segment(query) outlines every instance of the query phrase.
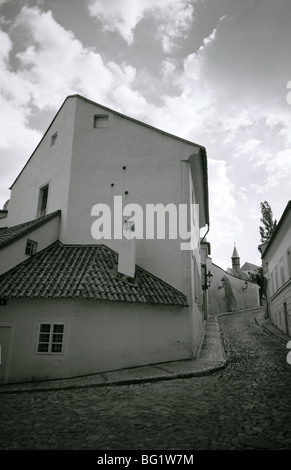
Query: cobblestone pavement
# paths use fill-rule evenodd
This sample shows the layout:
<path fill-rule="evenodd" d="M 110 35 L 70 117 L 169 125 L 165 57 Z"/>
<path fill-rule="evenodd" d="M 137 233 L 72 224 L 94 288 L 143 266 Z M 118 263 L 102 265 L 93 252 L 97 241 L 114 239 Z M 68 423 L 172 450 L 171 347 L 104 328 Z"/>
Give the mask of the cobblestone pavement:
<path fill-rule="evenodd" d="M 224 369 L 208 376 L 123 386 L 95 387 L 81 389 L 23 393 L 0 394 L 0 414 L 1 418 L 0 449 L 122 450 L 157 450 L 268 449 L 291 449 L 291 367 L 286 364 L 286 350 L 284 345 L 268 335 L 257 325 L 252 314 L 245 312 L 219 318 L 229 365 Z"/>

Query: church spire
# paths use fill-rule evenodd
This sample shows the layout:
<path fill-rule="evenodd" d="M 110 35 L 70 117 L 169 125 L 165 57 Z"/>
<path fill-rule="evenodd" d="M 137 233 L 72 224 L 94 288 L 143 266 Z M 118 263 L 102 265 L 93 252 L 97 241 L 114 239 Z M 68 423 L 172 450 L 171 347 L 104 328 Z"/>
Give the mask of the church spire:
<path fill-rule="evenodd" d="M 239 258 L 238 252 L 237 251 L 236 244 L 234 241 L 234 248 L 232 258 Z"/>
<path fill-rule="evenodd" d="M 236 271 L 239 271 L 240 269 L 240 258 L 237 251 L 236 245 L 234 242 L 234 248 L 232 258 L 232 269 Z"/>

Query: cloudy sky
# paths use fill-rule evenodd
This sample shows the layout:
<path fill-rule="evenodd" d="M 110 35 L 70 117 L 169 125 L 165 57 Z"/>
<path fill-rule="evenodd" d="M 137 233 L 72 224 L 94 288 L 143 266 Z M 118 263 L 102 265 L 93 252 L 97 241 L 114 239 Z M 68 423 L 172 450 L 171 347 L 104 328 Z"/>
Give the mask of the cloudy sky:
<path fill-rule="evenodd" d="M 257 248 L 259 243 L 260 203 L 267 200 L 271 206 L 276 220 L 280 218 L 290 197 L 291 164 L 291 0 L 0 0 L 0 209 L 10 196 L 9 188 L 34 149 L 67 95 L 76 93 L 174 134 L 207 147 L 208 160 L 211 226 L 207 239 L 211 242 L 213 261 L 225 269 L 230 266 L 234 241 L 243 264 L 246 260 L 259 265 L 260 257 Z"/>

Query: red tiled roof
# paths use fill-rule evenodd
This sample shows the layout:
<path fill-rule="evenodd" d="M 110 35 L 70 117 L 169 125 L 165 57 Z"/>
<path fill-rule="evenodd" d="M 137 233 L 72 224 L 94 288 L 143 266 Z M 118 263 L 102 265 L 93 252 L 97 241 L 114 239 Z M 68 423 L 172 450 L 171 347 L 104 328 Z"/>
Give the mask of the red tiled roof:
<path fill-rule="evenodd" d="M 57 241 L 44 250 L 33 256 L 6 273 L 0 276 L 0 297 L 6 298 L 49 299 L 70 299 L 123 302 L 132 302 L 148 304 L 179 306 L 184 307 L 188 306 L 187 297 L 182 293 L 140 267 L 136 265 L 136 279 L 133 285 L 116 277 L 117 273 L 118 254 L 104 245 L 84 246 L 78 246 L 64 245 Z"/>
<path fill-rule="evenodd" d="M 60 211 L 56 211 L 46 216 L 35 219 L 31 221 L 14 226 L 10 227 L 0 228 L 0 249 L 5 245 L 12 242 L 19 237 L 20 237 L 34 229 L 42 225 L 60 213 Z"/>

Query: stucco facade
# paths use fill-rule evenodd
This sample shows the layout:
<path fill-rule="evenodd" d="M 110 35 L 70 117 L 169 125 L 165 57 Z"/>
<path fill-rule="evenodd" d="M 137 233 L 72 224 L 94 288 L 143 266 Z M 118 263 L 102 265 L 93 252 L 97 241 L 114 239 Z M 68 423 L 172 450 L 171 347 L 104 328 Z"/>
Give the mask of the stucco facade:
<path fill-rule="evenodd" d="M 213 275 L 213 279 L 210 287 L 208 291 L 209 299 L 209 314 L 215 314 L 225 312 L 229 312 L 252 308 L 260 307 L 259 290 L 259 286 L 255 283 L 243 280 L 228 273 L 218 266 L 213 263 L 209 264 L 210 270 Z"/>
<path fill-rule="evenodd" d="M 68 209 L 67 211 L 71 173 L 72 149 L 75 114 L 76 100 L 66 100 L 65 106 L 62 106 L 30 158 L 25 166 L 12 185 L 6 226 L 10 227 L 35 219 L 38 215 L 38 206 L 40 189 L 49 184 L 47 213 L 51 213 L 61 209 L 62 216 L 61 231 L 63 231 L 66 225 Z M 51 140 L 57 132 L 57 136 L 53 146 Z"/>
<path fill-rule="evenodd" d="M 289 336 L 291 336 L 291 203 L 290 200 L 277 226 L 269 243 L 264 247 L 262 256 L 265 269 L 264 275 L 268 282 L 267 293 L 267 309 L 271 322 L 279 329 Z"/>
<path fill-rule="evenodd" d="M 182 238 L 170 239 L 166 222 L 166 239 L 144 239 L 136 239 L 134 262 L 187 297 L 189 306 L 182 308 L 162 305 L 130 304 L 82 303 L 78 307 L 72 302 L 57 302 L 46 300 L 29 302 L 27 298 L 7 299 L 7 304 L 0 309 L 0 320 L 9 364 L 9 373 L 5 372 L 5 380 L 17 381 L 69 376 L 152 363 L 196 357 L 203 336 L 204 310 L 201 280 L 201 254 L 199 242 L 199 230 L 209 225 L 207 167 L 206 153 L 203 147 L 149 126 L 74 94 L 66 99 L 39 144 L 23 169 L 12 185 L 6 226 L 10 228 L 57 211 L 62 215 L 33 232 L 42 251 L 56 240 L 68 246 L 90 246 L 102 243 L 118 253 L 122 249 L 120 241 L 113 237 L 100 240 L 94 239 L 91 228 L 96 218 L 92 214 L 92 208 L 99 203 L 107 204 L 113 211 L 115 196 L 122 196 L 123 207 L 131 203 L 138 204 L 145 212 L 148 204 L 176 205 L 186 204 L 188 208 L 188 231 L 192 216 L 198 245 L 192 250 L 181 250 Z M 65 352 L 62 357 L 40 357 L 31 349 L 35 343 L 35 325 L 40 312 L 48 319 L 58 317 L 66 326 Z M 1 250 L 0 266 L 2 275 L 27 258 L 23 254 L 26 237 L 21 237 Z M 191 208 L 191 203 L 200 207 L 195 219 Z M 23 326 L 27 339 L 18 336 Z"/>
<path fill-rule="evenodd" d="M 106 303 L 63 301 L 29 301 L 9 300 L 6 306 L 0 306 L 0 340 L 5 341 L 4 335 L 10 338 L 9 347 L 2 351 L 5 369 L 2 368 L 2 382 L 17 382 L 69 377 L 105 371 L 116 370 L 128 367 L 189 358 L 191 354 L 191 333 L 187 327 L 189 314 L 188 309 L 160 306 L 123 305 Z M 65 324 L 63 354 L 41 354 L 37 352 L 39 323 L 50 323 Z"/>
<path fill-rule="evenodd" d="M 13 239 L 13 243 L 8 243 L 3 246 L 0 246 L 0 275 L 10 270 L 15 266 L 29 258 L 25 251 L 27 240 L 32 240 L 37 243 L 37 247 L 38 251 L 43 250 L 58 239 L 59 233 L 61 213 L 57 212 L 52 214 L 52 215 L 46 223 L 42 224 L 41 223 L 27 232 L 23 234 L 16 239 Z"/>

